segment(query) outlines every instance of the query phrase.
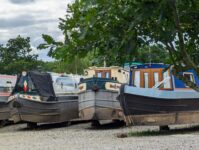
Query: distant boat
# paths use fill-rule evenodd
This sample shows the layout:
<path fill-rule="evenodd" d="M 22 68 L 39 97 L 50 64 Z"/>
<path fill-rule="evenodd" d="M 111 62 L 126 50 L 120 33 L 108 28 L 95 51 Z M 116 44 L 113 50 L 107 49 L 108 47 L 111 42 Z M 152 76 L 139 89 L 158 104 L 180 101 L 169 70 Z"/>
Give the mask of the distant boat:
<path fill-rule="evenodd" d="M 18 77 L 17 82 L 11 96 L 9 98 L 9 102 L 12 103 L 13 107 L 18 109 L 16 112 L 12 112 L 12 118 L 16 122 L 27 122 L 28 126 L 32 127 L 37 125 L 37 123 L 43 123 L 47 124 L 52 123 L 58 123 L 67 122 L 72 120 L 78 118 L 78 104 L 77 85 L 71 77 L 63 77 L 65 76 L 56 77 L 54 83 L 52 83 L 52 76 L 48 73 L 44 73 L 29 71 L 31 72 L 24 72 Z"/>
<path fill-rule="evenodd" d="M 133 66 L 142 65 L 144 63 L 132 61 L 130 62 L 123 63 L 125 64 L 123 65 L 125 70 L 129 70 L 130 72 L 130 68 Z"/>
<path fill-rule="evenodd" d="M 10 95 L 15 84 L 17 78 L 16 76 L 6 75 L 0 75 L 0 122 L 5 121 L 3 120 L 8 120 L 10 117 L 10 112 L 9 107 L 7 102 L 8 98 Z"/>
<path fill-rule="evenodd" d="M 86 120 L 91 120 L 93 126 L 99 125 L 101 120 L 123 120 L 121 107 L 120 106 L 119 101 L 116 100 L 121 83 L 126 83 L 128 82 L 128 78 L 129 72 L 120 67 L 115 66 L 111 67 L 89 67 L 91 68 L 85 70 L 85 74 L 86 78 L 80 81 L 79 86 L 79 114 L 81 119 Z"/>
<path fill-rule="evenodd" d="M 127 124 L 140 125 L 157 125 L 161 126 L 173 124 L 199 123 L 199 93 L 192 89 L 182 81 L 172 74 L 172 67 L 167 65 L 159 64 L 143 64 L 145 65 L 132 66 L 130 74 L 130 85 L 123 85 L 120 90 L 119 100 L 125 116 L 125 120 Z M 199 80 L 194 70 L 187 70 L 178 74 L 182 76 L 188 81 L 193 83 L 199 87 Z"/>

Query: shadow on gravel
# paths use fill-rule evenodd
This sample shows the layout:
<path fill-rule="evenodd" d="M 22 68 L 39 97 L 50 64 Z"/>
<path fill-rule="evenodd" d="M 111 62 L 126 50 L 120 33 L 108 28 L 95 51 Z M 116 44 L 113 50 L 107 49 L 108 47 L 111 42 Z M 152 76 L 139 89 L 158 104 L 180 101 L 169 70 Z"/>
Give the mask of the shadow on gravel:
<path fill-rule="evenodd" d="M 26 126 L 23 128 L 18 129 L 18 131 L 34 131 L 47 130 L 59 128 L 63 128 L 68 127 L 79 124 L 87 123 L 89 121 L 72 121 L 70 125 L 69 125 L 66 123 L 60 123 L 46 124 L 40 124 L 33 128 L 29 128 Z"/>
<path fill-rule="evenodd" d="M 161 131 L 163 130 L 151 130 L 143 131 L 133 132 L 125 133 L 117 134 L 118 139 L 119 138 L 134 137 L 150 136 L 161 136 L 172 135 L 183 134 L 187 134 L 197 132 L 199 131 L 199 125 L 195 126 L 189 127 L 184 128 L 174 129 L 172 129 L 165 131 L 167 130 L 163 131 L 165 130 Z"/>
<path fill-rule="evenodd" d="M 0 122 L 0 128 L 12 125 L 15 123 L 12 122 L 7 120 L 3 120 L 1 121 Z"/>
<path fill-rule="evenodd" d="M 122 121 L 116 121 L 118 122 L 114 122 L 98 125 L 100 126 L 91 126 L 85 129 L 94 130 L 106 130 L 113 129 L 117 129 L 121 128 L 125 126 L 125 123 Z"/>

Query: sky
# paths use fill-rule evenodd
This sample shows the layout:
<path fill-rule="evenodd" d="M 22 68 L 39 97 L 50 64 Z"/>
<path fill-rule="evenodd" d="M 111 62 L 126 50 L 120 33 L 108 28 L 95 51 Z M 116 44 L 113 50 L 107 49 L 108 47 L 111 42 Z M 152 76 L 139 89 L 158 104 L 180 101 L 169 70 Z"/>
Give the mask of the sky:
<path fill-rule="evenodd" d="M 31 45 L 34 51 L 34 53 L 39 55 L 39 59 L 41 60 L 48 61 L 52 61 L 53 59 L 47 56 L 47 54 L 48 50 L 37 50 L 36 47 L 43 42 L 42 38 L 42 34 L 46 34 L 50 35 L 56 39 L 56 40 L 63 41 L 64 37 L 61 31 L 58 27 L 59 23 L 59 19 L 57 18 L 64 18 L 65 14 L 66 14 L 67 4 L 72 3 L 73 0 L 0 0 L 0 44 L 6 44 L 7 41 L 12 38 L 16 38 L 19 35 L 26 38 L 26 37 L 30 37 L 31 39 Z"/>

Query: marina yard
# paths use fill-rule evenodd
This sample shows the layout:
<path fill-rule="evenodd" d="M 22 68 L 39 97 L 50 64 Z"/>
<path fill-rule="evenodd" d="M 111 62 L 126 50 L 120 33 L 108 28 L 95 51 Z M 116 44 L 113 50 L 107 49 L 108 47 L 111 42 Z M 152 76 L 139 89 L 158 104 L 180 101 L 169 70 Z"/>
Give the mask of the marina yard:
<path fill-rule="evenodd" d="M 128 127 L 118 124 L 106 124 L 98 128 L 91 128 L 90 123 L 84 123 L 74 122 L 71 126 L 65 127 L 58 124 L 56 125 L 42 125 L 34 129 L 28 129 L 25 124 L 17 124 L 4 127 L 0 129 L 0 149 L 3 150 L 5 149 L 10 150 L 16 149 L 25 150 L 83 150 L 123 150 L 146 149 L 167 150 L 165 149 L 174 150 L 183 150 L 181 149 L 191 150 L 198 149 L 199 145 L 199 126 L 191 127 L 190 125 L 176 126 L 171 126 L 171 131 L 168 132 L 168 135 L 165 135 L 158 132 L 158 127 L 140 126 Z M 150 135 L 140 136 L 135 136 L 124 138 L 118 138 L 117 135 L 121 133 L 137 133 L 135 132 L 144 133 L 148 131 L 148 130 L 157 131 L 155 136 Z"/>
<path fill-rule="evenodd" d="M 0 107 L 0 150 L 199 150 L 199 144 L 199 29 L 199 0 L 167 0 L 144 0 L 140 1 L 134 0 L 116 0 L 112 1 L 92 0 L 0 0 Z"/>

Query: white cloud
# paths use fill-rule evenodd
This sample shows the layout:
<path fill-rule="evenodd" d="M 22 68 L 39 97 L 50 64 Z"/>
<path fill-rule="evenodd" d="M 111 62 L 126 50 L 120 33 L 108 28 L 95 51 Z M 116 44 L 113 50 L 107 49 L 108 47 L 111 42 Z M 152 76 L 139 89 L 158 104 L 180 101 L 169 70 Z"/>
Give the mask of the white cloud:
<path fill-rule="evenodd" d="M 63 36 L 61 31 L 58 28 L 59 23 L 59 19 L 57 18 L 64 18 L 64 17 L 66 13 L 67 4 L 72 2 L 74 0 L 0 0 L 0 44 L 5 44 L 10 38 L 14 38 L 20 35 L 24 37 L 30 37 L 31 39 L 31 43 L 33 47 L 37 47 L 43 41 L 41 37 L 42 34 L 48 34 L 52 36 L 56 39 L 59 40 L 63 40 Z M 39 53 L 39 58 L 47 60 L 51 59 L 47 57 L 47 51 L 37 51 L 38 55 Z M 34 49 L 34 53 L 36 53 L 36 49 Z"/>

